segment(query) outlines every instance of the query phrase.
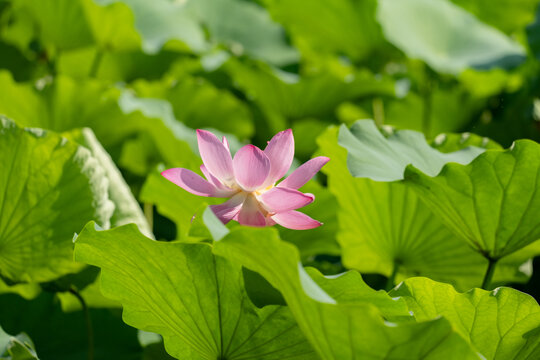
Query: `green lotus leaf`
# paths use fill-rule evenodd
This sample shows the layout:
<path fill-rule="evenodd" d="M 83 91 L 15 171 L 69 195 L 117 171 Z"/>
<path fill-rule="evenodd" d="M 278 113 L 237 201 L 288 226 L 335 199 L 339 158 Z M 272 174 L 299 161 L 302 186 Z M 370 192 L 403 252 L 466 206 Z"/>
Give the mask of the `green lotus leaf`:
<path fill-rule="evenodd" d="M 339 227 L 337 239 L 342 249 L 342 259 L 346 267 L 356 269 L 364 273 L 378 273 L 390 276 L 395 270 L 398 280 L 411 276 L 428 276 L 441 281 L 449 282 L 462 289 L 480 285 L 488 262 L 452 233 L 421 201 L 413 190 L 400 183 L 376 182 L 370 179 L 352 177 L 347 168 L 347 151 L 338 146 L 337 128 L 332 128 L 319 137 L 319 153 L 329 156 L 331 160 L 322 171 L 328 175 L 328 188 L 336 197 L 339 204 L 338 213 Z M 376 148 L 371 148 L 360 158 L 354 158 L 354 161 L 369 160 Z M 519 267 L 526 259 L 522 259 L 512 269 Z M 507 277 L 501 269 L 497 277 Z"/>
<path fill-rule="evenodd" d="M 502 287 L 490 292 L 480 289 L 473 289 L 465 293 L 459 293 L 450 285 L 436 282 L 427 278 L 412 278 L 406 280 L 389 293 L 393 296 L 398 296 L 404 299 L 417 320 L 422 321 L 442 316 L 451 322 L 453 328 L 462 336 L 469 341 L 482 357 L 486 359 L 534 359 L 540 355 L 540 308 L 537 302 L 531 296 L 513 289 Z"/>
<path fill-rule="evenodd" d="M 157 333 L 163 336 L 167 352 L 178 359 L 206 359 L 210 358 L 241 359 L 249 358 L 266 359 L 284 358 L 299 359 L 313 359 L 313 351 L 298 328 L 287 307 L 281 306 L 269 306 L 259 309 L 250 302 L 243 287 L 241 267 L 233 262 L 212 254 L 211 245 L 204 243 L 190 244 L 175 242 L 157 242 L 144 237 L 132 224 L 106 231 L 96 231 L 93 223 L 89 223 L 77 238 L 75 248 L 75 259 L 102 268 L 101 289 L 104 295 L 122 303 L 124 309 L 123 318 L 127 324 L 143 330 Z"/>
<path fill-rule="evenodd" d="M 104 170 L 90 151 L 53 133 L 49 133 L 39 129 L 22 129 L 6 118 L 0 118 L 0 216 L 0 273 L 5 277 L 14 281 L 47 281 L 67 273 L 77 271 L 83 265 L 72 261 L 73 234 L 81 229 L 88 220 L 96 219 L 102 227 L 107 227 L 115 207 L 108 197 L 108 181 Z"/>
<path fill-rule="evenodd" d="M 359 120 L 353 124 L 349 130 L 344 124 L 339 128 L 339 144 L 348 150 L 347 164 L 350 172 L 353 176 L 386 182 L 404 179 L 404 170 L 408 164 L 412 164 L 420 170 L 431 176 L 436 176 L 447 162 L 456 162 L 466 165 L 486 149 L 475 146 L 469 146 L 453 152 L 443 153 L 430 146 L 421 132 L 406 130 L 392 131 L 386 136 L 382 134 L 372 120 Z"/>
<path fill-rule="evenodd" d="M 522 248 L 540 238 L 540 221 L 537 215 L 540 210 L 540 193 L 536 192 L 540 184 L 538 175 L 540 171 L 540 145 L 530 140 L 517 140 L 509 150 L 488 150 L 467 165 L 447 164 L 437 176 L 432 177 L 412 166 L 408 167 L 405 174 L 406 184 L 414 189 L 426 204 L 450 227 L 473 247 L 490 259 L 498 259 Z"/>
<path fill-rule="evenodd" d="M 442 318 L 425 322 L 386 322 L 381 315 L 390 311 L 392 315 L 410 318 L 400 305 L 398 300 L 391 300 L 385 293 L 378 293 L 365 285 L 358 274 L 343 274 L 333 279 L 325 279 L 316 272 L 313 279 L 301 265 L 298 251 L 294 246 L 280 240 L 276 229 L 261 229 L 242 227 L 233 228 L 222 240 L 214 242 L 214 253 L 240 263 L 245 267 L 260 274 L 274 287 L 281 292 L 300 328 L 322 359 L 356 359 L 360 358 L 379 359 L 401 359 L 405 353 L 410 358 L 438 359 L 443 356 L 448 359 L 476 359 L 477 357 L 462 337 L 452 330 L 449 323 Z"/>
<path fill-rule="evenodd" d="M 526 53 L 520 44 L 496 29 L 480 21 L 476 17 L 448 0 L 380 0 L 377 12 L 377 18 L 382 27 L 386 38 L 405 53 L 409 57 L 423 60 L 435 70 L 443 73 L 458 74 L 468 68 L 487 68 L 517 65 L 525 59 Z M 420 17 L 425 21 L 417 21 Z"/>

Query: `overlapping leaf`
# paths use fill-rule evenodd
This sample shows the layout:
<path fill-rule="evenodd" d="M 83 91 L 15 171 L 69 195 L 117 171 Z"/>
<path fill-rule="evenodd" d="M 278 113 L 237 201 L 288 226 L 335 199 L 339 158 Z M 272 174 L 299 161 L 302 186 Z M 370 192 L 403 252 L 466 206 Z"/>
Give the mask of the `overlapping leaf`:
<path fill-rule="evenodd" d="M 323 170 L 328 176 L 328 186 L 339 202 L 338 216 L 339 220 L 339 229 L 337 238 L 342 248 L 342 255 L 345 266 L 367 273 L 379 273 L 390 276 L 395 269 L 399 278 L 420 275 L 451 283 L 461 289 L 479 286 L 488 262 L 457 237 L 429 210 L 412 190 L 400 183 L 377 182 L 367 178 L 354 178 L 347 169 L 347 152 L 338 146 L 337 128 L 329 130 L 318 139 L 320 151 L 332 159 Z M 404 151 L 391 152 L 392 156 L 380 157 L 379 163 L 372 159 L 379 157 L 375 153 L 380 147 L 357 148 L 354 157 L 349 153 L 349 165 L 366 161 L 380 169 L 388 166 L 386 160 L 396 161 L 397 157 L 411 153 Z M 379 145 L 379 137 L 384 150 L 390 150 L 391 146 L 407 136 L 399 136 L 402 132 L 397 133 L 390 145 L 385 144 L 386 140 L 370 122 L 360 122 L 356 125 L 369 125 L 356 132 Z M 516 269 L 527 259 L 522 257 L 507 264 L 506 272 L 501 267 L 496 274 L 496 278 L 503 280 L 514 279 Z M 456 145 L 457 139 L 450 135 L 450 140 L 444 141 L 440 138 L 439 148 L 453 151 L 463 148 L 464 144 Z M 416 142 L 415 146 L 435 151 L 424 142 L 422 146 Z M 428 151 L 420 150 L 415 153 L 427 157 Z M 398 169 L 389 168 L 397 173 Z"/>
<path fill-rule="evenodd" d="M 239 228 L 234 229 L 221 240 L 214 244 L 214 252 L 227 258 L 238 262 L 249 269 L 258 272 L 282 293 L 299 326 L 322 359 L 353 359 L 357 358 L 376 359 L 401 359 L 405 353 L 410 358 L 436 359 L 443 355 L 449 359 L 473 359 L 477 357 L 466 342 L 453 330 L 444 318 L 425 322 L 387 323 L 381 316 L 381 310 L 388 316 L 403 314 L 399 304 L 388 305 L 394 301 L 385 296 L 377 296 L 375 291 L 364 285 L 359 276 L 350 275 L 331 280 L 314 277 L 321 282 L 320 286 L 309 276 L 299 262 L 298 252 L 292 245 L 281 241 L 274 229 Z M 344 283 L 350 287 L 350 292 L 343 288 Z"/>
<path fill-rule="evenodd" d="M 407 280 L 389 294 L 404 298 L 417 320 L 421 321 L 443 316 L 450 321 L 454 329 L 471 342 L 475 349 L 486 359 L 536 359 L 540 354 L 540 308 L 535 300 L 530 296 L 510 288 L 498 288 L 491 292 L 479 289 L 474 289 L 464 293 L 458 293 L 451 285 L 435 282 L 426 278 L 413 278 Z"/>
<path fill-rule="evenodd" d="M 444 153 L 436 150 L 429 145 L 421 132 L 405 130 L 392 132 L 387 138 L 380 132 L 372 120 L 360 120 L 353 124 L 350 130 L 343 124 L 339 129 L 339 144 L 348 150 L 347 165 L 352 175 L 356 177 L 365 177 L 377 181 L 394 181 L 403 179 L 405 169 L 407 165 L 412 164 L 422 171 L 431 176 L 437 175 L 443 166 L 449 162 L 455 162 L 463 164 L 467 164 L 485 150 L 475 146 L 471 146 L 449 153 Z"/>
<path fill-rule="evenodd" d="M 540 144 L 527 140 L 519 140 L 508 151 L 490 150 L 479 156 L 468 165 L 447 164 L 436 177 L 432 177 L 411 166 L 407 168 L 405 175 L 406 183 L 413 187 L 426 204 L 458 234 L 477 250 L 490 258 L 497 259 L 516 251 L 540 238 L 540 221 L 537 215 L 540 210 L 540 195 L 537 190 L 540 186 Z"/>
<path fill-rule="evenodd" d="M 102 267 L 102 293 L 121 302 L 124 308 L 123 320 L 134 327 L 161 334 L 164 338 L 167 351 L 176 358 L 202 359 L 215 358 L 238 359 L 250 358 L 265 359 L 287 358 L 298 359 L 313 359 L 313 352 L 298 328 L 288 309 L 282 306 L 270 306 L 258 309 L 252 305 L 244 291 L 241 267 L 235 263 L 212 254 L 210 245 L 204 243 L 194 244 L 157 242 L 144 237 L 135 227 L 128 225 L 108 231 L 95 231 L 93 223 L 89 223 L 76 240 L 75 259 Z"/>

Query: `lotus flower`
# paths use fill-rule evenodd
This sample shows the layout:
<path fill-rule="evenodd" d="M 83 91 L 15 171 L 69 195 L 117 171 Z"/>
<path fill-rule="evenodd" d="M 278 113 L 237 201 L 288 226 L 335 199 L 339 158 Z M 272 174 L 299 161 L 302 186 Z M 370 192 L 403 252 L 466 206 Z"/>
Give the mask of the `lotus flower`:
<path fill-rule="evenodd" d="M 323 224 L 296 210 L 314 201 L 314 195 L 297 191 L 309 180 L 330 160 L 326 157 L 316 157 L 301 165 L 284 180 L 275 185 L 289 170 L 294 156 L 294 139 L 291 129 L 277 133 L 268 143 L 264 151 L 253 145 L 244 145 L 232 158 L 226 138 L 221 141 L 212 133 L 204 130 L 197 130 L 198 145 L 203 164 L 200 168 L 206 179 L 187 169 L 181 168 L 172 168 L 161 173 L 164 177 L 192 194 L 209 197 L 230 198 L 222 204 L 210 206 L 215 215 L 225 224 L 234 219 L 243 225 L 259 227 L 270 226 L 277 224 L 287 228 L 300 230 L 318 227 Z"/>

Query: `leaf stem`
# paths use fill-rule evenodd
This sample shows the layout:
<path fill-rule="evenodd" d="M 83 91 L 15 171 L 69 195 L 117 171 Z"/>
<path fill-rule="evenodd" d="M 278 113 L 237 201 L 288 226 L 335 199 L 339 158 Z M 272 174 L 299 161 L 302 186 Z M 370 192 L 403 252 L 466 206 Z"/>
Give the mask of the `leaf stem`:
<path fill-rule="evenodd" d="M 424 83 L 422 87 L 421 95 L 423 100 L 422 121 L 422 130 L 426 137 L 430 138 L 431 127 L 432 105 L 432 100 L 433 82 L 434 80 L 430 70 L 427 65 L 424 65 Z"/>
<path fill-rule="evenodd" d="M 144 214 L 145 216 L 150 229 L 152 232 L 154 231 L 153 226 L 153 204 L 151 203 L 144 203 Z"/>
<path fill-rule="evenodd" d="M 88 360 L 94 360 L 94 336 L 92 323 L 90 313 L 86 303 L 84 299 L 81 295 L 76 289 L 72 287 L 69 291 L 72 294 L 77 298 L 81 305 L 85 316 L 85 320 L 87 329 L 88 349 Z"/>
<path fill-rule="evenodd" d="M 381 97 L 377 97 L 372 100 L 372 107 L 374 120 L 378 127 L 384 125 L 384 105 L 383 101 Z"/>
<path fill-rule="evenodd" d="M 498 259 L 494 259 L 489 257 L 487 257 L 488 261 L 489 261 L 487 270 L 484 277 L 481 288 L 485 290 L 489 290 L 492 280 L 495 269 Z"/>
<path fill-rule="evenodd" d="M 399 264 L 398 262 L 394 262 L 394 265 L 392 273 L 390 277 L 388 278 L 386 286 L 386 291 L 390 291 L 394 286 L 396 277 L 399 269 Z"/>
<path fill-rule="evenodd" d="M 100 64 L 104 54 L 103 50 L 102 50 L 98 48 L 94 56 L 90 69 L 88 76 L 91 78 L 95 78 L 98 72 Z"/>

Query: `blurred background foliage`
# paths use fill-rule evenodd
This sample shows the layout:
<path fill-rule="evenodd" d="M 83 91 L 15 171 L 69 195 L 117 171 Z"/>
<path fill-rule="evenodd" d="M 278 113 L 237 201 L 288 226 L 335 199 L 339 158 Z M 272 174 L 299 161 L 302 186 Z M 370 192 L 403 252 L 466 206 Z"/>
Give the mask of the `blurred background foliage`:
<path fill-rule="evenodd" d="M 305 211 L 326 225 L 309 233 L 280 229 L 282 238 L 297 245 L 306 265 L 314 266 L 328 274 L 345 270 L 340 257 L 349 258 L 348 266 L 366 271 L 365 280 L 376 288 L 383 288 L 393 268 L 386 263 L 385 249 L 362 254 L 363 258 L 341 251 L 363 231 L 355 217 L 369 216 L 356 210 L 350 194 L 386 194 L 387 190 L 369 180 L 354 182 L 345 168 L 344 150 L 331 141 L 332 126 L 370 117 L 377 125 L 422 131 L 430 142 L 439 134 L 471 132 L 507 147 L 520 137 L 540 141 L 540 23 L 539 0 L 71 0 L 0 0 L 0 112 L 21 126 L 38 127 L 58 132 L 94 150 L 76 129 L 89 128 L 118 167 L 144 211 L 157 240 L 187 239 L 192 213 L 209 201 L 181 191 L 157 174 L 163 167 L 186 167 L 197 171 L 200 164 L 194 129 L 205 128 L 228 136 L 233 151 L 247 141 L 263 147 L 273 134 L 288 127 L 294 130 L 298 162 L 311 158 L 316 151 L 333 158 L 323 174 L 303 189 L 316 195 L 318 200 Z M 82 312 L 62 316 L 62 310 L 79 306 L 56 281 L 52 286 L 6 283 L 0 283 L 1 292 L 14 292 L 27 298 L 16 312 L 6 311 L 16 300 L 13 294 L 0 296 L 0 321 L 8 334 L 28 333 L 44 357 L 57 346 L 65 346 L 66 359 L 75 358 L 87 335 L 71 331 L 59 339 L 35 324 L 26 326 L 20 319 L 26 314 L 54 326 L 65 321 L 82 323 Z M 118 309 L 100 297 L 94 282 L 97 274 L 84 274 L 78 279 L 91 304 L 95 328 L 103 333 L 96 340 L 96 353 L 110 354 L 111 347 L 130 348 L 131 352 L 121 351 L 115 358 L 166 359 L 159 341 L 118 323 Z M 441 246 L 438 260 L 431 246 L 425 246 L 425 252 L 416 253 L 410 268 L 404 266 L 397 279 L 419 274 L 455 284 L 461 291 L 473 286 L 483 277 L 484 265 L 465 249 L 450 253 Z M 539 299 L 537 275 L 530 279 L 534 267 L 530 259 L 540 253 L 539 245 L 534 244 L 502 262 L 494 279 L 500 283 L 510 282 Z M 123 340 L 110 345 L 106 333 L 122 333 Z M 49 295 L 52 291 L 62 293 L 60 303 Z M 465 265 L 471 264 L 466 273 L 453 271 Z M 442 246 L 445 234 L 440 239 L 428 239 Z"/>

